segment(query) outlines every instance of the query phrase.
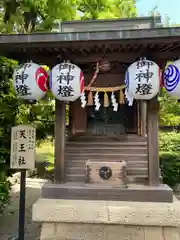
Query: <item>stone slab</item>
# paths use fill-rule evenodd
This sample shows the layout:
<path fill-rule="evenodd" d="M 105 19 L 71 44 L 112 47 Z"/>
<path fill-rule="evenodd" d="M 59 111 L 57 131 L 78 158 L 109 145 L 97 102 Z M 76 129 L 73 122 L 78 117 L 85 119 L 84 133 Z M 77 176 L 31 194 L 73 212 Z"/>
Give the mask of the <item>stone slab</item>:
<path fill-rule="evenodd" d="M 148 202 L 173 202 L 173 190 L 166 185 L 161 185 L 156 187 L 152 186 L 142 185 L 128 185 L 128 188 L 123 188 L 119 186 L 107 186 L 100 184 L 95 184 L 73 183 L 67 183 L 63 184 L 44 184 L 42 188 L 42 198 L 61 199 L 87 200 L 90 200 L 123 201 Z"/>
<path fill-rule="evenodd" d="M 151 239 L 160 240 L 180 240 L 179 228 L 170 227 L 158 227 L 136 226 L 114 225 L 92 224 L 87 224 L 65 223 L 43 223 L 42 227 L 40 240 L 153 240 Z"/>
<path fill-rule="evenodd" d="M 72 223 L 103 224 L 118 225 L 149 226 L 174 227 L 180 227 L 180 201 L 175 201 L 172 203 L 151 203 L 129 202 L 101 201 L 67 200 L 45 199 L 40 198 L 33 206 L 33 220 L 37 222 Z"/>

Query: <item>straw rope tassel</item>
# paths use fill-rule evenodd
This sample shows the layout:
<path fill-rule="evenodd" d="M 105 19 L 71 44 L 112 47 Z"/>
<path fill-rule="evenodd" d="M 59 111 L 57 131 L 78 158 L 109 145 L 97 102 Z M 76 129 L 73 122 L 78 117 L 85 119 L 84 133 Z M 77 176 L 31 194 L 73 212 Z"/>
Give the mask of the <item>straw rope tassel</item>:
<path fill-rule="evenodd" d="M 87 105 L 89 106 L 93 106 L 93 95 L 91 90 L 88 95 L 88 101 Z"/>
<path fill-rule="evenodd" d="M 121 90 L 120 89 L 119 96 L 119 103 L 121 104 L 125 104 L 124 95 L 123 91 Z"/>
<path fill-rule="evenodd" d="M 109 107 L 109 100 L 107 92 L 105 92 L 104 95 L 104 107 Z"/>

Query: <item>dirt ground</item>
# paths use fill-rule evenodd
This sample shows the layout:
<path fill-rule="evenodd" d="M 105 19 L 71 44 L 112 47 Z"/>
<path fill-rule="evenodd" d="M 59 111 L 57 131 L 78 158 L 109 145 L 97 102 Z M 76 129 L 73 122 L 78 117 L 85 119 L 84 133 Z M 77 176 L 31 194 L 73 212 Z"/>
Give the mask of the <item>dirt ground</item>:
<path fill-rule="evenodd" d="M 18 236 L 18 220 L 19 198 L 19 185 L 17 184 L 12 187 L 11 196 L 11 202 L 9 206 L 6 209 L 4 213 L 0 218 L 0 240 L 16 240 Z M 40 196 L 40 190 L 42 186 L 42 183 L 30 183 L 32 184 L 27 184 L 26 191 L 26 213 L 25 217 L 26 221 L 25 226 L 25 240 L 34 240 L 39 239 L 40 227 L 40 225 L 36 223 L 32 222 L 32 206 Z"/>

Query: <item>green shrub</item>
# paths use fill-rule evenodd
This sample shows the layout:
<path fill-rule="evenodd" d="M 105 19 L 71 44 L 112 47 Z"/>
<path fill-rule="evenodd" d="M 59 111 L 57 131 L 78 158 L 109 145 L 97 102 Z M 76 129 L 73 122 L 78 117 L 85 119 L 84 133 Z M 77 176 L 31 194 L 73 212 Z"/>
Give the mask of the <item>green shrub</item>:
<path fill-rule="evenodd" d="M 160 164 L 162 173 L 163 181 L 166 185 L 167 184 L 172 187 L 176 185 L 174 184 L 180 183 L 180 155 L 179 153 L 171 152 L 160 152 Z"/>
<path fill-rule="evenodd" d="M 180 183 L 180 134 L 174 131 L 172 132 L 165 132 L 167 133 L 161 132 L 159 134 L 159 143 L 160 159 L 160 163 L 163 180 L 163 182 L 167 184 L 172 187 L 176 185 L 174 184 Z"/>
<path fill-rule="evenodd" d="M 4 208 L 9 201 L 10 196 L 9 192 L 10 188 L 10 184 L 8 180 L 7 179 L 6 173 L 3 171 L 1 172 L 0 173 L 0 214 L 1 214 Z"/>
<path fill-rule="evenodd" d="M 15 125 L 16 121 L 16 116 L 18 104 L 16 97 L 15 97 L 12 85 L 12 81 L 11 80 L 14 67 L 17 63 L 8 59 L 0 57 L 0 214 L 8 202 L 9 199 L 10 185 L 7 179 L 8 175 L 12 172 L 9 168 L 10 150 L 11 127 Z"/>
<path fill-rule="evenodd" d="M 167 133 L 160 132 L 159 135 L 159 150 L 162 152 L 173 152 L 177 153 L 180 152 L 180 133 L 178 133 L 174 131 L 172 132 L 165 132 Z"/>

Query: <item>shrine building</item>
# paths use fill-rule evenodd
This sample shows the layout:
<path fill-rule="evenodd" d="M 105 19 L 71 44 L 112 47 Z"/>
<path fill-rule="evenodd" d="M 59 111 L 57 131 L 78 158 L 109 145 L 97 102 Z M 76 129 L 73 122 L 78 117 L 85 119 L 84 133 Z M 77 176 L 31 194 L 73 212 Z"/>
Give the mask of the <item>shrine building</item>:
<path fill-rule="evenodd" d="M 110 224 L 129 225 L 130 232 L 135 232 L 135 226 L 148 225 L 161 227 L 157 219 L 156 211 L 159 211 L 159 215 L 165 217 L 161 220 L 162 226 L 176 226 L 178 221 L 173 220 L 169 222 L 171 205 L 163 205 L 165 210 L 153 204 L 174 204 L 173 193 L 172 189 L 162 183 L 159 162 L 158 133 L 158 115 L 159 109 L 158 96 L 146 101 L 142 100 L 134 100 L 131 105 L 127 104 L 125 93 L 125 72 L 131 64 L 143 58 L 154 62 L 164 71 L 167 61 L 176 60 L 180 55 L 180 28 L 162 28 L 160 17 L 142 17 L 144 18 L 127 19 L 62 22 L 55 33 L 14 34 L 10 35 L 0 35 L 0 51 L 2 56 L 17 60 L 21 63 L 31 60 L 36 63 L 48 66 L 52 68 L 57 64 L 63 62 L 73 63 L 81 69 L 84 75 L 84 100 L 80 98 L 73 102 L 55 100 L 55 139 L 54 182 L 43 185 L 40 199 L 33 208 L 33 219 L 45 224 L 41 234 L 45 234 L 47 226 L 53 227 L 56 222 L 62 239 L 73 234 L 69 239 L 104 239 L 103 237 L 96 238 L 94 234 L 100 231 L 96 229 L 95 223 L 108 225 L 107 229 L 111 228 Z M 123 221 L 111 217 L 111 212 L 118 208 L 120 216 L 125 216 Z M 83 237 L 75 229 L 80 226 L 89 234 Z M 109 212 L 107 218 L 99 217 L 107 206 Z M 66 115 L 67 105 L 69 110 L 69 125 L 66 127 Z M 151 211 L 147 206 L 143 202 L 151 203 Z M 56 232 L 56 238 L 49 237 L 40 239 L 59 239 Z M 137 213 L 142 220 L 134 220 Z M 109 235 L 106 239 L 118 239 L 117 235 L 113 238 Z M 125 237 L 124 228 L 119 234 Z M 80 209 L 86 212 L 86 216 L 80 213 Z M 63 209 L 70 212 L 64 215 Z M 152 235 L 159 239 L 166 239 L 157 237 L 160 235 Z M 87 231 L 86 225 L 92 229 Z M 73 230 L 68 228 L 73 224 Z M 148 218 L 149 213 L 154 216 Z M 129 215 L 124 214 L 127 210 Z M 107 201 L 105 206 L 103 201 Z M 147 221 L 151 218 L 152 222 Z M 168 240 L 174 239 L 169 237 Z"/>
<path fill-rule="evenodd" d="M 125 103 L 124 86 L 125 72 L 129 65 L 143 57 L 158 64 L 163 71 L 167 61 L 175 59 L 179 56 L 180 46 L 180 28 L 162 28 L 160 18 L 147 17 L 143 18 L 115 20 L 82 21 L 62 22 L 58 33 L 47 33 L 4 35 L 0 35 L 0 47 L 1 55 L 23 62 L 31 60 L 37 63 L 52 67 L 63 61 L 68 61 L 75 64 L 81 68 L 84 74 L 87 103 L 86 107 L 82 108 L 80 99 L 69 103 L 69 125 L 67 130 L 65 119 L 67 103 L 56 100 L 55 133 L 55 183 L 43 187 L 42 194 L 43 198 L 84 199 L 101 199 L 135 201 L 153 201 L 172 202 L 173 198 L 172 189 L 160 183 L 160 174 L 158 148 L 158 115 L 159 107 L 157 97 L 149 101 L 134 100 L 132 107 Z M 87 182 L 87 160 L 93 165 L 93 162 L 101 162 L 106 165 L 106 162 L 113 162 L 124 161 L 126 165 L 126 188 L 118 187 L 118 179 L 114 180 L 116 188 L 109 187 L 102 189 L 101 184 L 95 186 Z M 109 100 L 113 91 L 119 105 L 117 111 L 113 111 L 113 107 Z M 100 109 L 96 111 L 93 101 L 93 95 L 99 91 Z M 100 64 L 97 70 L 97 63 Z"/>

